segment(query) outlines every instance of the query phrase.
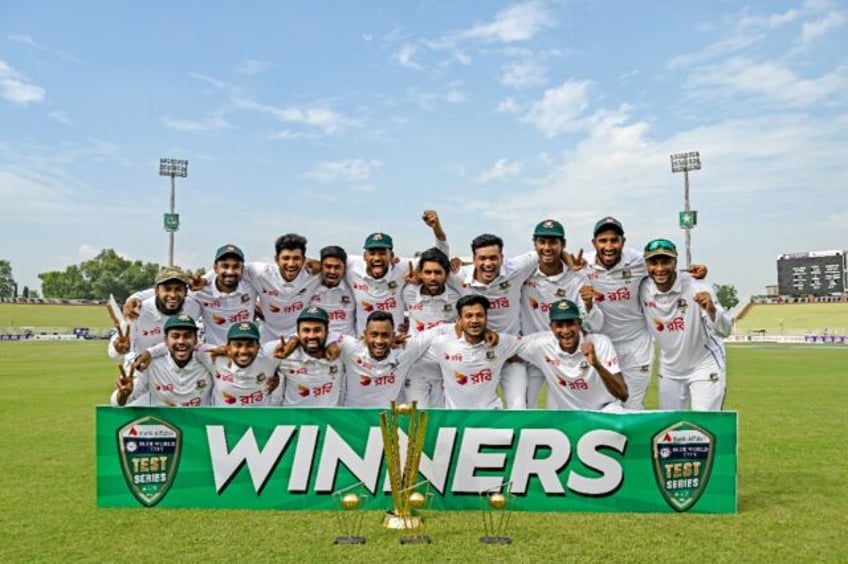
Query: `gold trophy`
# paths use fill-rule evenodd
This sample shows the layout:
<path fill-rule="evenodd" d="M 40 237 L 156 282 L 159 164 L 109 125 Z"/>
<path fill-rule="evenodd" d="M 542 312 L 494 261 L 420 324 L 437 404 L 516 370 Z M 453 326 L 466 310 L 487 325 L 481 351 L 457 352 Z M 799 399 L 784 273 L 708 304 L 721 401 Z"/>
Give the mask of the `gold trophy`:
<path fill-rule="evenodd" d="M 484 536 L 480 538 L 480 542 L 486 544 L 497 544 L 502 545 L 511 544 L 511 539 L 507 534 L 511 512 L 511 507 L 515 498 L 510 492 L 511 488 L 511 482 L 505 482 L 500 485 L 480 493 L 483 503 Z"/>
<path fill-rule="evenodd" d="M 380 414 L 380 422 L 383 438 L 385 457 L 389 476 L 393 505 L 393 509 L 386 514 L 382 525 L 387 528 L 401 530 L 418 530 L 419 534 L 409 537 L 402 537 L 401 542 L 405 544 L 409 542 L 430 543 L 429 538 L 420 533 L 422 521 L 420 511 L 427 502 L 428 496 L 432 499 L 428 483 L 427 493 L 423 494 L 417 490 L 421 484 L 416 483 L 428 417 L 427 413 L 417 411 L 417 401 L 410 404 L 398 404 L 393 401 L 390 410 Z M 406 455 L 404 463 L 401 467 L 400 430 L 400 416 L 408 417 Z"/>
<path fill-rule="evenodd" d="M 334 544 L 366 544 L 366 539 L 361 534 L 362 523 L 364 514 L 363 510 L 368 498 L 367 490 L 361 482 L 332 493 L 333 503 L 340 536 L 336 537 Z"/>

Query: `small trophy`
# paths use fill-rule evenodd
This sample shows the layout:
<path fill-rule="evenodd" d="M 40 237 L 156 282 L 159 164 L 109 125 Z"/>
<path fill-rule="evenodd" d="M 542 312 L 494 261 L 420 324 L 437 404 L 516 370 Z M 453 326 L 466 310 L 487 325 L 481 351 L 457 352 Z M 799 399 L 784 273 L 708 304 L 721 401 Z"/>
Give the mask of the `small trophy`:
<path fill-rule="evenodd" d="M 485 536 L 480 538 L 480 543 L 502 545 L 511 544 L 511 539 L 507 534 L 511 511 L 515 496 L 510 493 L 511 487 L 511 482 L 504 482 L 498 486 L 481 492 L 480 493 L 483 504 L 482 510 Z M 501 492 L 505 489 L 506 493 Z"/>
<path fill-rule="evenodd" d="M 407 522 L 402 529 L 413 532 L 413 534 L 400 536 L 400 544 L 431 544 L 431 538 L 425 534 L 425 525 L 424 512 L 430 509 L 435 495 L 431 491 L 431 483 L 426 480 L 413 485 L 407 490 L 401 492 L 406 499 L 410 508 L 410 514 Z M 424 494 L 419 490 L 424 487 Z"/>
<path fill-rule="evenodd" d="M 410 404 L 398 404 L 393 401 L 390 410 L 380 413 L 380 423 L 383 437 L 384 451 L 389 477 L 393 506 L 392 510 L 386 514 L 383 524 L 386 528 L 404 530 L 421 528 L 421 517 L 418 510 L 427 503 L 427 495 L 419 493 L 416 488 L 421 484 L 416 483 L 428 418 L 427 413 L 417 411 L 417 401 Z M 408 417 L 406 457 L 401 467 L 400 428 L 399 417 Z M 429 495 L 429 482 L 427 491 Z"/>
<path fill-rule="evenodd" d="M 361 535 L 361 531 L 364 513 L 363 508 L 367 502 L 368 496 L 364 483 L 360 482 L 332 493 L 334 510 L 337 520 L 338 529 L 341 534 L 335 538 L 334 544 L 366 544 L 366 539 Z"/>

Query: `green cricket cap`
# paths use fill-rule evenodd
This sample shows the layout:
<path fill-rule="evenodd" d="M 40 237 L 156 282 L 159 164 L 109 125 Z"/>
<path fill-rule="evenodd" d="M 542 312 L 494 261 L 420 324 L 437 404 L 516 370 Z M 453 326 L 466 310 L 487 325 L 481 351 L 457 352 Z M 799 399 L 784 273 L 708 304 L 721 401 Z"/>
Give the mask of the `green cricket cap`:
<path fill-rule="evenodd" d="M 191 329 L 196 331 L 198 328 L 194 319 L 187 314 L 183 313 L 169 317 L 164 325 L 164 332 L 166 333 L 170 330 L 180 328 Z"/>
<path fill-rule="evenodd" d="M 551 219 L 547 219 L 536 225 L 533 235 L 533 237 L 549 237 L 563 239 L 565 238 L 565 233 L 563 225 L 558 221 Z"/>
<path fill-rule="evenodd" d="M 366 238 L 364 245 L 364 250 L 379 249 L 393 249 L 393 240 L 388 234 L 377 232 L 378 233 L 373 233 Z"/>
<path fill-rule="evenodd" d="M 577 305 L 572 301 L 565 299 L 552 303 L 549 312 L 549 317 L 550 321 L 563 321 L 568 320 L 581 319 L 581 314 Z"/>
<path fill-rule="evenodd" d="M 260 334 L 258 326 L 253 322 L 247 321 L 245 322 L 241 322 L 231 325 L 228 331 L 227 338 L 228 340 L 241 339 L 247 339 L 259 341 L 260 339 Z"/>

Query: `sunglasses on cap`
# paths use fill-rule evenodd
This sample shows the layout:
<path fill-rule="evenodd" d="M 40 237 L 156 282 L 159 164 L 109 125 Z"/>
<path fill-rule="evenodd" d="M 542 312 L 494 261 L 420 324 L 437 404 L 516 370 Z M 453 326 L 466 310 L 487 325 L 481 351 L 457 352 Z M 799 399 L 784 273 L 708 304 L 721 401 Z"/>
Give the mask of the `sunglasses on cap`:
<path fill-rule="evenodd" d="M 650 252 L 659 250 L 663 250 L 676 251 L 676 247 L 674 243 L 666 239 L 655 239 L 647 244 L 645 248 L 645 252 Z"/>

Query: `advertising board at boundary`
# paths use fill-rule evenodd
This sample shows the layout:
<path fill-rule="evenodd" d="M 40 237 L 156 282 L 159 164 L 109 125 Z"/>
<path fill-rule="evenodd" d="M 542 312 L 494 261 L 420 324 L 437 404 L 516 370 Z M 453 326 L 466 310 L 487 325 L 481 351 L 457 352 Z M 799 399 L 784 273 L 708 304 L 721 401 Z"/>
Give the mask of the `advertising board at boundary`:
<path fill-rule="evenodd" d="M 737 505 L 737 412 L 645 412 L 618 414 L 595 412 L 534 410 L 516 411 L 430 410 L 420 469 L 420 480 L 429 480 L 436 510 L 478 510 L 481 493 L 506 483 L 515 497 L 514 510 L 525 511 L 736 513 Z M 239 409 L 217 408 L 118 408 L 96 407 L 97 502 L 100 507 L 225 508 L 295 510 L 331 510 L 333 492 L 360 482 L 373 496 L 369 509 L 389 509 L 391 503 L 378 410 L 337 408 L 275 408 Z"/>

